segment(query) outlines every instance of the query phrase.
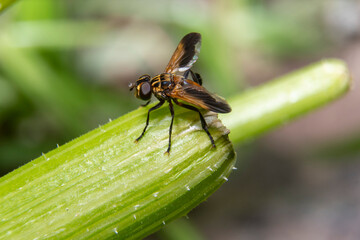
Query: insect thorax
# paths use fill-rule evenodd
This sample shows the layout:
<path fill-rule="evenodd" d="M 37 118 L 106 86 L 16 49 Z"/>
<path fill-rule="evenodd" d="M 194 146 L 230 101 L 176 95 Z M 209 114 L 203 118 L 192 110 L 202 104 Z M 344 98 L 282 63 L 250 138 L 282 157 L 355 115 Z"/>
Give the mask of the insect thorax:
<path fill-rule="evenodd" d="M 154 94 L 156 97 L 160 97 L 162 98 L 167 91 L 171 90 L 174 86 L 173 75 L 169 73 L 162 73 L 152 78 L 151 83 L 152 90 Z"/>

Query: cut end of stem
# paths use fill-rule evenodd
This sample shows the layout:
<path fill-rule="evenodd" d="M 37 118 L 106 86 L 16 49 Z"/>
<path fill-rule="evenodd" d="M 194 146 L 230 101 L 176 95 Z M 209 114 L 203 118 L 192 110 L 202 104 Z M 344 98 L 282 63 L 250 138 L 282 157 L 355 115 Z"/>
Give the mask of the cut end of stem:
<path fill-rule="evenodd" d="M 3 221 L 0 227 L 0 236 L 15 239 L 21 238 L 26 239 L 48 237 L 84 239 L 91 238 L 105 239 L 116 235 L 125 238 L 143 237 L 155 231 L 172 220 L 184 215 L 204 200 L 224 182 L 232 170 L 235 162 L 235 153 L 227 135 L 228 131 L 213 112 L 204 115 L 217 148 L 211 148 L 211 142 L 202 127 L 197 113 L 176 107 L 170 156 L 164 155 L 168 142 L 168 134 L 171 117 L 166 106 L 152 113 L 148 129 L 142 139 L 136 145 L 134 141 L 140 134 L 145 124 L 148 107 L 138 109 L 90 132 L 48 153 L 44 154 L 30 163 L 9 174 L 0 180 L 0 213 Z"/>

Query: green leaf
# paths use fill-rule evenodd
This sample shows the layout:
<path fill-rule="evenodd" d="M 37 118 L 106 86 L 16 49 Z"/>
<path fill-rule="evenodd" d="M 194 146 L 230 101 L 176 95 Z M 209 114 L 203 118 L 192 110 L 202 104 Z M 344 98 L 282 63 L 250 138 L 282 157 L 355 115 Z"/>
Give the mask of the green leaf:
<path fill-rule="evenodd" d="M 51 238 L 94 239 L 118 238 L 125 239 L 142 238 L 155 231 L 170 221 L 184 215 L 208 197 L 226 180 L 232 169 L 235 161 L 235 153 L 227 135 L 228 131 L 221 123 L 214 114 L 206 113 L 206 118 L 217 147 L 212 149 L 210 140 L 201 127 L 197 113 L 176 107 L 173 135 L 173 143 L 170 156 L 164 155 L 168 142 L 168 130 L 171 118 L 168 108 L 164 107 L 152 113 L 149 127 L 144 137 L 135 145 L 134 140 L 142 132 L 149 107 L 140 108 L 102 126 L 34 160 L 0 179 L 0 239 L 47 239 Z M 230 114 L 220 116 L 232 132 L 230 138 L 237 142 L 243 141 L 319 106 L 331 100 L 345 92 L 349 85 L 349 76 L 345 64 L 337 60 L 328 60 L 311 66 L 235 97 L 229 101 L 234 111 Z"/>

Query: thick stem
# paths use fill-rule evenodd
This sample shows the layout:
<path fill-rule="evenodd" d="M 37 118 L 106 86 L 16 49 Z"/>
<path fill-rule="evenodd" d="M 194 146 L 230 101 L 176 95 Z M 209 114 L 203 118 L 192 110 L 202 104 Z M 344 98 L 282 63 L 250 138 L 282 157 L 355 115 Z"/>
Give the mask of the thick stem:
<path fill-rule="evenodd" d="M 254 88 L 229 99 L 232 109 L 232 113 L 219 116 L 225 126 L 231 130 L 230 138 L 235 144 L 252 138 L 272 128 L 283 124 L 296 117 L 304 114 L 311 110 L 323 105 L 343 94 L 348 90 L 350 83 L 350 78 L 348 70 L 344 62 L 336 59 L 329 59 L 314 64 L 269 82 L 259 87 Z"/>

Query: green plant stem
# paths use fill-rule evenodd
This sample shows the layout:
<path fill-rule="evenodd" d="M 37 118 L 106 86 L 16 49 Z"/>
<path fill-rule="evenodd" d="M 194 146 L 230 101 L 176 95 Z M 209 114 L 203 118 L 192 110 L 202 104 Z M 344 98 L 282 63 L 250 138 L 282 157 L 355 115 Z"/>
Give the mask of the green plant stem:
<path fill-rule="evenodd" d="M 170 221 L 184 215 L 204 200 L 222 184 L 227 180 L 235 161 L 235 153 L 227 136 L 228 132 L 213 114 L 205 114 L 217 147 L 212 149 L 209 139 L 202 129 L 196 113 L 176 107 L 171 156 L 164 155 L 168 141 L 168 131 L 170 116 L 168 108 L 164 107 L 152 113 L 148 130 L 143 138 L 135 145 L 134 140 L 142 131 L 149 107 L 140 108 L 90 132 L 34 160 L 0 179 L 0 239 L 47 239 L 51 238 L 90 239 L 101 239 L 116 238 L 124 239 L 141 238 L 155 231 Z M 349 85 L 349 75 L 343 62 L 336 60 L 329 60 L 314 65 L 247 92 L 229 101 L 233 108 L 233 113 L 221 117 L 231 130 L 231 139 L 237 142 L 249 139 L 266 130 L 325 103 L 345 92 Z"/>
<path fill-rule="evenodd" d="M 329 59 L 314 64 L 269 82 L 259 87 L 254 88 L 247 91 L 230 99 L 232 110 L 231 114 L 220 115 L 219 117 L 227 128 L 231 129 L 230 138 L 234 143 L 239 143 L 245 140 L 248 140 L 272 128 L 283 124 L 296 117 L 304 114 L 311 110 L 323 105 L 338 97 L 348 90 L 350 83 L 350 77 L 346 66 L 344 62 L 336 59 Z"/>

